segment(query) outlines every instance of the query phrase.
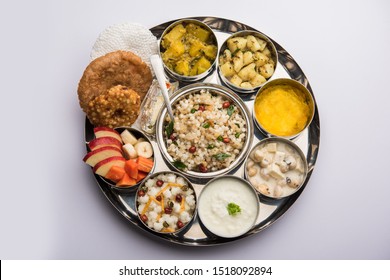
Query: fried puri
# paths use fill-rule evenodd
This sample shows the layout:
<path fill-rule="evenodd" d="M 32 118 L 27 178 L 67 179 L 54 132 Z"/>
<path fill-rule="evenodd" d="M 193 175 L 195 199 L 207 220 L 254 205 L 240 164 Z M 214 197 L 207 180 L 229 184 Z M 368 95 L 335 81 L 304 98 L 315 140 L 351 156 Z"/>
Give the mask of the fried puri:
<path fill-rule="evenodd" d="M 127 112 L 130 108 L 128 104 L 133 104 L 132 106 L 142 102 L 152 82 L 152 74 L 148 66 L 136 55 L 131 52 L 125 51 L 116 51 L 107 54 L 92 61 L 85 70 L 83 75 L 79 83 L 78 94 L 80 106 L 87 115 L 92 124 L 97 125 L 106 125 L 110 122 L 112 127 L 120 123 L 119 118 L 114 118 L 113 123 L 108 119 L 114 116 L 111 114 L 104 115 L 99 111 L 103 105 L 107 108 L 111 108 L 109 111 L 114 107 L 117 112 L 121 112 L 121 116 L 129 120 L 133 120 L 134 116 L 133 111 Z M 122 86 L 121 91 L 124 96 L 118 93 L 119 87 L 114 90 L 115 93 L 112 97 L 109 93 L 111 88 L 118 85 Z M 109 104 L 115 100 L 121 100 L 122 103 Z M 136 100 L 134 93 L 138 94 L 140 99 Z M 133 99 L 128 100 L 122 99 L 126 96 Z M 126 118 L 125 113 L 132 114 Z M 139 104 L 137 111 L 137 116 L 139 112 Z M 127 91 L 132 90 L 131 94 Z M 130 122 L 125 125 L 130 125 Z"/>

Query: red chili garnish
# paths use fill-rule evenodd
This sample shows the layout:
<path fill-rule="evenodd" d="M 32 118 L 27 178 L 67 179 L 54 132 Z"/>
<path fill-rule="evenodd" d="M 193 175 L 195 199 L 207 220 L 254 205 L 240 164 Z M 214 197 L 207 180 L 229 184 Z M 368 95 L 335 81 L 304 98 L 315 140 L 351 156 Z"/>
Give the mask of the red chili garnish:
<path fill-rule="evenodd" d="M 176 135 L 175 134 L 171 134 L 169 138 L 170 140 L 175 141 L 176 139 Z"/>
<path fill-rule="evenodd" d="M 205 110 L 205 106 L 204 105 L 200 105 L 198 109 L 200 111 L 204 111 Z"/>
<path fill-rule="evenodd" d="M 184 225 L 182 221 L 181 223 L 180 219 L 177 223 L 177 226 L 179 229 L 183 227 Z"/>
<path fill-rule="evenodd" d="M 167 214 L 171 214 L 173 210 L 171 207 L 165 207 L 164 209 L 164 213 Z"/>
<path fill-rule="evenodd" d="M 224 138 L 223 139 L 224 144 L 225 143 L 229 143 L 230 142 L 230 138 L 226 137 Z"/>
<path fill-rule="evenodd" d="M 191 146 L 189 149 L 190 154 L 191 153 L 195 153 L 196 149 L 196 147 L 195 146 Z"/>
<path fill-rule="evenodd" d="M 175 199 L 179 204 L 182 200 L 182 196 L 179 194 L 177 194 L 175 198 Z"/>
<path fill-rule="evenodd" d="M 158 195 L 156 198 L 157 201 L 161 201 L 162 198 L 161 195 Z"/>

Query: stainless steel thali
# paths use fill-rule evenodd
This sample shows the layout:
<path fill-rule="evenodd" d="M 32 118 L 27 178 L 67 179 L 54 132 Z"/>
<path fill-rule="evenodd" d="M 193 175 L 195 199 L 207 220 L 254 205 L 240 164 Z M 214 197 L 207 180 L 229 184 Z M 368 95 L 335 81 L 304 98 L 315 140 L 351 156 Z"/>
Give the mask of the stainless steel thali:
<path fill-rule="evenodd" d="M 156 233 L 146 228 L 138 218 L 135 208 L 135 192 L 126 193 L 118 191 L 112 188 L 97 175 L 95 177 L 99 186 L 104 194 L 111 203 L 127 220 L 136 226 L 148 232 L 150 236 L 159 238 L 178 244 L 194 246 L 207 246 L 228 243 L 260 232 L 278 220 L 296 201 L 306 187 L 314 168 L 317 158 L 319 148 L 320 136 L 320 125 L 318 108 L 315 102 L 315 113 L 314 118 L 311 124 L 297 139 L 293 140 L 301 149 L 306 156 L 309 171 L 306 180 L 300 190 L 291 196 L 278 200 L 267 200 L 260 196 L 260 214 L 256 222 L 255 227 L 244 235 L 233 239 L 228 239 L 217 237 L 204 231 L 201 226 L 197 216 L 194 220 L 191 226 L 186 231 L 169 235 Z M 309 82 L 300 67 L 290 54 L 281 46 L 271 38 L 278 52 L 279 60 L 277 69 L 272 79 L 277 78 L 290 78 L 298 81 L 308 88 L 314 98 Z M 211 27 L 215 33 L 219 42 L 223 42 L 230 34 L 242 30 L 251 30 L 260 31 L 244 24 L 226 19 L 211 17 L 191 17 L 205 23 Z M 163 171 L 169 171 L 170 169 L 159 152 L 159 148 L 155 139 L 151 141 L 156 152 L 155 155 L 156 167 L 154 172 Z M 173 20 L 154 27 L 149 30 L 159 39 L 163 33 L 164 29 L 177 20 Z M 85 140 L 88 142 L 93 139 L 93 127 L 86 118 L 85 131 Z M 253 146 L 265 137 L 257 128 L 254 131 Z M 252 108 L 254 95 L 242 96 L 245 103 L 252 112 Z M 244 165 L 242 164 L 230 174 L 240 177 L 244 177 Z M 216 71 L 208 79 L 210 83 L 218 83 Z M 198 182 L 192 181 L 198 191 L 202 189 L 202 182 Z"/>

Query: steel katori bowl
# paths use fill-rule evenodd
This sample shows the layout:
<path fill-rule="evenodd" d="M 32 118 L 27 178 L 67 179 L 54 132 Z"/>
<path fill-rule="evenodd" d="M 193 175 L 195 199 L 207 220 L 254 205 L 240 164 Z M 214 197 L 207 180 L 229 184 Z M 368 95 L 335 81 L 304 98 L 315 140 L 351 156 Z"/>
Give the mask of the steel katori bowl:
<path fill-rule="evenodd" d="M 197 196 L 193 185 L 187 178 L 178 172 L 168 171 L 163 171 L 148 175 L 146 179 L 138 188 L 135 197 L 135 204 L 138 217 L 141 222 L 150 230 L 160 234 L 176 234 L 184 232 L 190 228 L 197 214 Z M 190 196 L 194 196 L 192 200 Z"/>
<path fill-rule="evenodd" d="M 278 54 L 275 46 L 270 38 L 260 32 L 246 30 L 237 32 L 228 37 L 221 46 L 218 56 L 218 63 L 217 70 L 218 76 L 222 84 L 241 94 L 252 94 L 257 92 L 266 82 L 272 78 L 276 70 L 278 62 Z M 242 69 L 253 66 L 255 72 L 248 77 L 248 82 L 244 77 Z M 253 44 L 249 43 L 248 36 L 254 36 L 255 40 Z M 237 43 L 235 38 L 239 38 Z M 255 75 L 254 73 L 261 76 L 261 77 Z"/>
<path fill-rule="evenodd" d="M 261 132 L 268 137 L 280 137 L 292 140 L 298 137 L 311 123 L 314 117 L 315 109 L 314 99 L 310 91 L 303 85 L 299 82 L 295 80 L 287 78 L 279 78 L 268 82 L 257 92 L 253 108 L 253 118 L 256 125 Z M 289 95 L 291 98 L 291 102 L 286 99 Z M 301 103 L 300 108 L 294 105 Z M 289 133 L 289 129 L 294 132 Z M 281 100 L 287 100 L 283 103 Z M 261 108 L 267 106 L 270 108 Z M 281 99 L 278 100 L 278 95 Z M 266 101 L 267 97 L 270 100 Z"/>
<path fill-rule="evenodd" d="M 244 177 L 262 197 L 276 200 L 288 197 L 298 192 L 305 182 L 308 174 L 308 165 L 304 154 L 300 148 L 292 141 L 284 138 L 275 137 L 265 138 L 252 147 L 247 159 L 245 160 Z"/>
<path fill-rule="evenodd" d="M 205 228 L 204 233 L 211 234 L 224 238 L 235 238 L 244 235 L 254 227 L 259 216 L 260 212 L 260 203 L 258 195 L 256 191 L 249 182 L 240 177 L 229 175 L 224 175 L 215 178 L 209 181 L 200 192 L 198 200 L 198 215 L 201 226 Z"/>
<path fill-rule="evenodd" d="M 134 184 L 130 186 L 119 186 L 114 182 L 99 175 L 99 176 L 102 180 L 103 181 L 112 188 L 120 192 L 132 192 L 136 190 L 146 179 L 146 176 L 153 173 L 156 166 L 155 155 L 155 150 L 149 137 L 144 133 L 140 130 L 132 127 L 128 127 L 122 126 L 123 127 L 118 127 L 114 128 L 120 135 L 123 131 L 128 130 L 133 136 L 137 138 L 137 143 L 142 142 L 148 142 L 152 148 L 153 154 L 151 158 L 153 161 L 153 166 L 151 170 L 145 177 L 141 178 Z M 130 160 L 130 158 L 125 157 L 126 160 Z"/>
<path fill-rule="evenodd" d="M 228 173 L 236 169 L 242 163 L 248 152 L 252 143 L 254 132 L 253 122 L 249 110 L 241 98 L 231 90 L 225 87 L 219 85 L 208 83 L 197 83 L 182 88 L 175 93 L 171 98 L 171 103 L 175 119 L 174 126 L 180 126 L 177 132 L 174 127 L 171 135 L 167 135 L 168 126 L 170 122 L 166 107 L 160 112 L 156 126 L 156 139 L 160 150 L 169 167 L 194 180 L 208 180 L 217 176 Z M 233 117 L 232 121 L 237 119 L 242 121 L 242 126 L 237 122 L 229 128 L 215 118 L 205 119 L 202 115 L 208 115 L 201 111 L 201 104 L 188 104 L 182 106 L 192 106 L 186 109 L 188 113 L 179 112 L 177 108 L 178 104 L 185 104 L 190 101 L 187 99 L 202 92 L 208 92 L 213 97 L 217 97 L 219 101 L 215 101 L 212 106 L 221 106 L 214 104 L 219 104 L 223 101 L 229 103 L 229 108 L 216 107 L 206 109 L 214 110 L 210 116 L 216 115 L 220 116 L 219 120 L 227 120 L 224 114 L 228 114 L 229 109 L 233 112 L 228 121 Z M 218 161 L 226 160 L 229 156 L 228 166 L 218 169 Z M 192 154 L 187 153 L 187 149 L 191 148 L 192 146 L 196 146 L 196 151 Z M 194 125 L 195 122 L 201 125 L 190 129 L 186 126 Z M 193 133 L 197 136 L 192 140 L 189 133 Z M 199 158 L 203 156 L 204 161 L 199 164 Z M 182 123 L 181 119 L 185 119 L 188 118 L 188 122 Z M 200 164 L 205 165 L 206 169 L 201 168 Z M 224 129 L 224 135 L 219 134 Z M 188 133 L 181 133 L 187 129 Z"/>
<path fill-rule="evenodd" d="M 213 30 L 206 24 L 198 20 L 192 19 L 183 19 L 174 22 L 165 29 L 161 37 L 159 44 L 159 53 L 163 63 L 164 69 L 168 77 L 180 82 L 182 84 L 186 84 L 203 81 L 215 71 L 217 58 L 218 46 L 217 38 Z M 188 50 L 177 48 L 170 50 L 170 42 L 165 42 L 166 35 L 179 26 L 184 27 L 178 32 L 183 32 L 183 36 L 187 33 L 186 26 L 193 25 L 201 30 L 205 30 L 210 34 L 204 43 L 210 46 L 215 46 L 215 57 L 211 59 L 205 55 L 201 55 L 202 51 L 198 53 L 194 42 L 197 41 L 194 36 L 187 38 L 184 43 L 188 45 Z M 184 64 L 188 59 L 191 64 L 195 64 L 203 57 L 207 58 L 210 63 L 210 67 L 201 73 L 187 75 L 176 71 L 177 68 L 173 67 L 178 60 L 179 62 L 182 55 L 186 57 L 182 60 Z M 174 56 L 170 59 L 166 59 L 167 51 Z"/>

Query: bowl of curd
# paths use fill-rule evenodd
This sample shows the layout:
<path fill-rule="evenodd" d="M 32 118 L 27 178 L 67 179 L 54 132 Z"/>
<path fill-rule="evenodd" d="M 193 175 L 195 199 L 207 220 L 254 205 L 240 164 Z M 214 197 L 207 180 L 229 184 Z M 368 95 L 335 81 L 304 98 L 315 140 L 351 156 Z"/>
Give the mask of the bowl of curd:
<path fill-rule="evenodd" d="M 267 136 L 275 136 L 293 140 L 309 126 L 314 116 L 315 110 L 314 100 L 312 95 L 308 89 L 299 82 L 292 79 L 280 78 L 268 82 L 257 93 L 254 104 L 253 112 L 253 116 L 256 126 Z"/>
<path fill-rule="evenodd" d="M 227 238 L 233 238 L 238 237 L 246 233 L 253 228 L 259 215 L 260 207 L 258 195 L 251 185 L 246 181 L 238 177 L 226 175 L 212 179 L 201 191 L 198 201 L 198 212 L 199 218 L 203 226 L 211 233 L 220 237 Z"/>

